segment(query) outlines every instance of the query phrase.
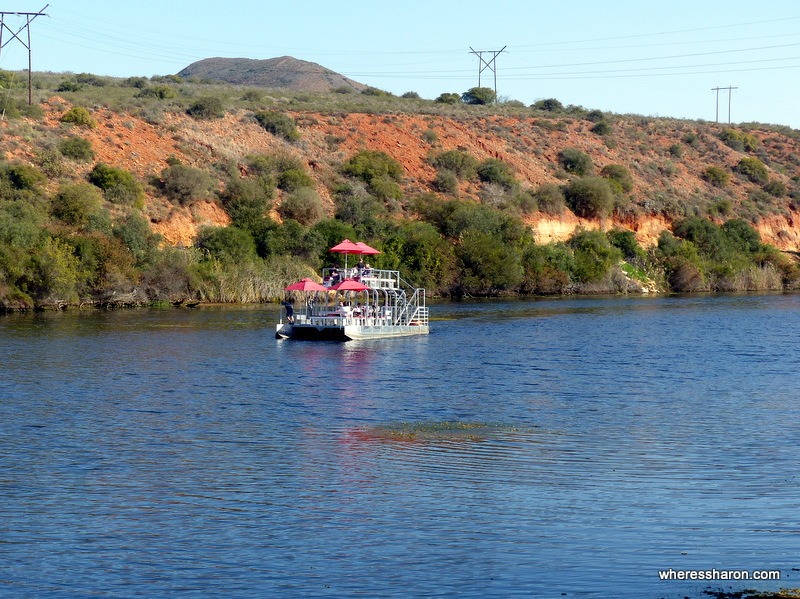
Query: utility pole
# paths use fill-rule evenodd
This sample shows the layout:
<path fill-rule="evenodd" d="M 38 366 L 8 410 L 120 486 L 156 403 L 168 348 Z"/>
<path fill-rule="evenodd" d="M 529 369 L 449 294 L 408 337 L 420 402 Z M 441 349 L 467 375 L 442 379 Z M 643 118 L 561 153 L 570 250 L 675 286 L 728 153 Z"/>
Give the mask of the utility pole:
<path fill-rule="evenodd" d="M 475 51 L 470 45 L 470 53 L 474 54 L 479 58 L 478 67 L 478 87 L 481 87 L 481 74 L 487 67 L 491 70 L 494 76 L 494 81 L 495 103 L 497 103 L 497 87 L 496 64 L 496 57 L 505 50 L 506 46 L 499 50 L 483 51 Z M 484 53 L 488 54 L 492 54 L 492 58 L 490 60 L 486 60 L 482 57 Z"/>
<path fill-rule="evenodd" d="M 731 121 L 731 102 L 732 90 L 737 89 L 739 87 L 729 86 L 727 88 L 723 88 L 719 87 L 712 88 L 712 91 L 716 91 L 716 109 L 715 122 L 719 122 L 719 90 L 727 90 L 729 95 L 728 108 L 728 125 Z"/>
<path fill-rule="evenodd" d="M 46 15 L 43 11 L 47 9 L 49 5 L 45 5 L 40 11 L 35 13 L 29 12 L 8 12 L 0 11 L 0 51 L 11 41 L 15 39 L 21 43 L 28 51 L 28 104 L 32 105 L 32 67 L 31 44 L 30 23 L 38 16 Z M 10 15 L 23 16 L 26 20 L 25 24 L 15 32 L 5 23 L 5 17 Z M 3 33 L 7 30 L 12 37 L 3 43 Z M 22 39 L 19 34 L 25 29 L 27 36 L 27 42 Z"/>

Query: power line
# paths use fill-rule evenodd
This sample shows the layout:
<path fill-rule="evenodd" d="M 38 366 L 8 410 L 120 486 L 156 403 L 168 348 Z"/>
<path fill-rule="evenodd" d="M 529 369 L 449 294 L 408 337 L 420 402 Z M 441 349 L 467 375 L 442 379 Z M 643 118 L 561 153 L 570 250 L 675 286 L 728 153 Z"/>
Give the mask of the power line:
<path fill-rule="evenodd" d="M 28 100 L 30 106 L 32 103 L 32 65 L 31 46 L 30 23 L 38 16 L 46 15 L 43 11 L 50 5 L 45 5 L 40 11 L 35 13 L 29 12 L 10 12 L 0 11 L 0 51 L 11 41 L 15 39 L 21 43 L 28 51 Z M 7 15 L 24 16 L 26 19 L 26 23 L 15 32 L 6 24 L 4 19 Z M 2 42 L 3 34 L 7 30 L 12 37 L 4 43 Z M 24 29 L 27 34 L 27 44 L 19 35 Z"/>
<path fill-rule="evenodd" d="M 475 51 L 470 45 L 470 53 L 474 54 L 479 58 L 478 81 L 478 87 L 481 87 L 481 74 L 487 67 L 491 70 L 494 76 L 494 85 L 495 103 L 497 103 L 497 87 L 496 60 L 497 56 L 503 52 L 507 46 L 504 46 L 501 50 Z M 483 58 L 483 53 L 492 54 L 492 58 L 488 61 Z"/>
<path fill-rule="evenodd" d="M 729 98 L 728 101 L 728 125 L 731 121 L 731 97 L 733 89 L 738 89 L 738 87 L 728 86 L 727 88 L 723 88 L 718 87 L 712 88 L 712 91 L 716 91 L 716 111 L 715 122 L 719 123 L 719 91 L 721 90 L 727 89 Z"/>

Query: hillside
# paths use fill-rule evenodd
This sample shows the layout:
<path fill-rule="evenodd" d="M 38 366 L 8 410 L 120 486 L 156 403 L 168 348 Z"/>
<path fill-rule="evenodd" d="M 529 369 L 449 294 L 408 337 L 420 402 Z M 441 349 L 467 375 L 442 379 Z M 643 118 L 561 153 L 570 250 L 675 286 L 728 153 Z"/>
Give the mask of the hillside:
<path fill-rule="evenodd" d="M 123 204 L 106 192 L 104 212 L 113 225 L 144 215 L 150 230 L 161 236 L 161 247 L 195 248 L 205 226 L 227 227 L 238 217 L 232 211 L 231 188 L 253 181 L 264 161 L 287 165 L 269 175 L 267 220 L 249 224 L 259 256 L 270 257 L 286 251 L 309 266 L 318 262 L 319 234 L 386 235 L 369 214 L 400 223 L 422 218 L 434 224 L 454 201 L 478 206 L 524 223 L 543 250 L 517 249 L 514 260 L 527 259 L 523 284 L 519 274 L 489 282 L 451 269 L 468 267 L 458 236 L 429 256 L 445 256 L 436 266 L 415 266 L 441 277 L 436 291 L 483 294 L 614 291 L 629 285 L 611 272 L 611 261 L 595 274 L 579 273 L 564 263 L 554 243 L 572 240 L 580 231 L 630 231 L 642 248 L 634 262 L 647 287 L 687 290 L 769 288 L 796 284 L 789 266 L 752 245 L 752 256 L 731 258 L 685 233 L 670 258 L 652 253 L 661 233 L 696 215 L 718 227 L 734 218 L 750 224 L 764 242 L 788 254 L 800 253 L 800 134 L 792 129 L 754 124 L 736 127 L 713 123 L 602 113 L 555 103 L 549 107 L 448 105 L 416 98 L 397 98 L 384 93 L 317 93 L 181 82 L 178 78 L 103 80 L 89 76 L 40 76 L 35 107 L 23 107 L 23 91 L 15 90 L 18 104 L 7 104 L 9 118 L 0 121 L 6 183 L 13 192 L 16 165 L 52 172 L 37 195 L 36 210 L 49 209 L 37 219 L 57 218 L 46 230 L 60 244 L 98 243 L 93 227 L 67 220 L 57 204 L 69 185 L 85 185 L 99 164 L 132 173 L 142 198 Z M 89 277 L 95 293 L 138 293 L 142 299 L 141 268 L 153 268 L 153 256 L 136 255 L 136 264 L 119 276 L 105 267 Z M 354 179 L 342 168 L 365 149 L 400 165 L 401 172 L 384 179 L 381 188 Z M 613 191 L 613 205 L 601 211 L 580 210 L 563 197 L 574 183 L 595 180 Z M 147 297 L 186 296 L 241 302 L 244 295 L 222 292 L 217 278 L 206 280 L 215 290 L 196 288 L 192 273 L 186 272 L 180 290 L 147 292 Z M 321 201 L 322 213 L 280 230 L 299 183 Z M 177 164 L 211 183 L 200 190 L 171 196 L 163 177 Z M 456 176 L 435 163 L 446 152 L 490 168 L 496 174 Z M 65 159 L 55 150 L 69 140 L 87 142 L 93 154 L 90 160 Z M 312 225 L 345 209 L 361 211 L 357 219 L 315 230 Z M 64 123 L 65 114 L 86 106 L 90 125 Z M 273 297 L 279 282 L 247 293 L 250 299 Z M 586 159 L 580 173 L 564 161 L 567 150 Z M 490 212 L 469 214 L 476 236 Z M 291 138 L 273 129 L 275 118 L 293 130 Z M 198 115 L 197 106 L 218 105 L 217 113 Z M 78 246 L 66 260 L 85 260 Z M 186 266 L 207 278 L 206 266 Z M 281 183 L 287 167 L 296 181 Z M 508 172 L 495 180 L 497 169 Z"/>
<path fill-rule="evenodd" d="M 318 64 L 286 56 L 269 59 L 261 60 L 242 58 L 210 58 L 201 60 L 191 64 L 177 74 L 181 77 L 240 85 L 270 88 L 279 88 L 299 91 L 324 92 L 339 89 L 348 89 L 359 91 L 366 89 L 366 85 L 359 83 L 332 71 Z"/>
<path fill-rule="evenodd" d="M 161 172 L 172 155 L 191 165 L 206 168 L 220 160 L 240 161 L 249 154 L 287 152 L 303 160 L 331 214 L 334 208 L 328 187 L 343 160 L 363 148 L 384 151 L 402 164 L 406 175 L 402 184 L 406 196 L 431 191 L 436 172 L 427 160 L 428 153 L 459 148 L 480 160 L 494 157 L 510 165 L 524 188 L 533 188 L 546 183 L 564 183 L 557 153 L 565 148 L 578 148 L 592 157 L 596 171 L 609 164 L 622 164 L 630 170 L 634 183 L 627 210 L 603 221 L 579 218 L 569 211 L 556 216 L 536 212 L 525 217 L 540 242 L 563 241 L 578 227 L 593 228 L 621 225 L 632 230 L 643 245 L 653 245 L 661 231 L 670 228 L 673 218 L 696 212 L 705 213 L 717 202 L 729 200 L 732 212 L 750 219 L 765 241 L 784 251 L 800 252 L 800 213 L 791 197 L 758 194 L 762 186 L 735 175 L 722 190 L 703 179 L 704 170 L 715 164 L 730 171 L 747 153 L 729 148 L 718 137 L 727 126 L 709 123 L 635 117 L 615 117 L 612 136 L 591 134 L 592 122 L 577 118 L 536 116 L 463 114 L 458 116 L 427 114 L 328 114 L 306 111 L 286 111 L 296 122 L 302 141 L 294 145 L 266 132 L 241 109 L 228 111 L 223 118 L 200 122 L 181 112 L 165 112 L 162 123 L 152 124 L 133 115 L 100 108 L 93 111 L 99 127 L 80 132 L 94 145 L 97 160 L 129 170 L 144 180 Z M 201 201 L 188 208 L 174 206 L 149 189 L 146 209 L 155 228 L 170 244 L 191 244 L 198 228 L 209 223 L 224 224 L 227 218 L 217 202 Z M 767 127 L 751 126 L 746 130 L 761 142 L 758 154 L 770 167 L 770 177 L 793 189 L 800 171 L 800 140 Z M 73 104 L 55 96 L 44 103 L 44 126 L 54 133 L 64 128 L 58 119 Z M 19 137 L 6 140 L 5 158 L 32 162 L 37 146 Z M 460 197 L 479 197 L 482 183 L 476 181 L 461 183 Z M 92 165 L 87 164 L 74 174 L 85 177 Z M 1 123 L 7 136 L 10 123 Z M 694 140 L 690 145 L 681 141 L 682 137 Z M 762 205 L 753 201 L 754 192 Z"/>

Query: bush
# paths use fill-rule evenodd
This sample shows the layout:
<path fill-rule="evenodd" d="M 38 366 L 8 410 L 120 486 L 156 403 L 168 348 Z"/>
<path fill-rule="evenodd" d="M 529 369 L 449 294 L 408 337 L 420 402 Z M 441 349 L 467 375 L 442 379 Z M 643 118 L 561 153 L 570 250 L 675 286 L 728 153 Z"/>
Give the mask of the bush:
<path fill-rule="evenodd" d="M 70 137 L 59 142 L 58 148 L 62 155 L 71 159 L 83 162 L 90 162 L 94 159 L 95 154 L 90 141 L 80 137 Z"/>
<path fill-rule="evenodd" d="M 594 282 L 602 280 L 611 268 L 618 263 L 622 256 L 622 252 L 611 244 L 605 234 L 600 231 L 593 231 L 579 230 L 569 241 L 569 245 L 574 251 L 574 265 L 573 270 L 574 278 L 580 282 Z"/>
<path fill-rule="evenodd" d="M 601 176 L 614 182 L 619 186 L 621 190 L 627 193 L 633 190 L 633 179 L 631 173 L 625 166 L 617 164 L 610 164 L 603 167 L 600 172 Z"/>
<path fill-rule="evenodd" d="M 781 181 L 776 179 L 772 179 L 765 184 L 763 188 L 766 192 L 775 197 L 781 197 L 785 196 L 788 192 L 786 185 Z"/>
<path fill-rule="evenodd" d="M 716 166 L 708 166 L 703 172 L 701 176 L 702 178 L 713 186 L 721 188 L 726 186 L 729 180 L 729 173 L 725 170 Z"/>
<path fill-rule="evenodd" d="M 541 184 L 534 193 L 534 197 L 537 203 L 538 210 L 544 213 L 552 215 L 558 215 L 562 213 L 566 207 L 565 197 L 561 187 L 555 184 Z"/>
<path fill-rule="evenodd" d="M 752 182 L 761 184 L 765 184 L 768 182 L 769 176 L 767 168 L 758 158 L 746 157 L 741 159 L 734 169 L 735 171 L 744 176 Z"/>
<path fill-rule="evenodd" d="M 151 87 L 146 87 L 136 94 L 136 98 L 155 98 L 160 100 L 171 99 L 177 97 L 177 92 L 171 87 L 164 85 L 158 85 Z"/>
<path fill-rule="evenodd" d="M 324 212 L 321 200 L 315 190 L 305 187 L 298 190 L 290 194 L 283 200 L 278 208 L 278 212 L 283 219 L 293 219 L 304 225 L 311 225 L 321 219 L 324 214 Z"/>
<path fill-rule="evenodd" d="M 759 140 L 753 135 L 732 129 L 725 129 L 720 133 L 719 137 L 726 145 L 735 150 L 740 151 L 753 151 L 757 150 L 760 144 Z"/>
<path fill-rule="evenodd" d="M 577 216 L 588 218 L 602 218 L 610 215 L 614 207 L 614 197 L 607 180 L 600 177 L 588 177 L 572 181 L 564 190 L 564 195 L 568 205 Z"/>
<path fill-rule="evenodd" d="M 62 176 L 66 172 L 64 158 L 59 151 L 51 147 L 45 147 L 36 153 L 34 161 L 38 168 L 49 178 L 55 179 Z"/>
<path fill-rule="evenodd" d="M 237 177 L 229 181 L 221 196 L 223 206 L 232 220 L 232 225 L 249 232 L 255 237 L 260 234 L 261 230 L 268 224 L 267 213 L 272 204 L 273 190 L 272 186 L 265 186 L 261 179 L 251 178 L 242 179 Z"/>
<path fill-rule="evenodd" d="M 461 99 L 464 103 L 474 105 L 487 105 L 496 102 L 496 95 L 493 89 L 484 87 L 473 87 L 462 94 Z"/>
<path fill-rule="evenodd" d="M 256 257 L 256 249 L 254 239 L 249 233 L 234 226 L 227 227 L 209 227 L 202 229 L 198 237 L 197 244 L 199 248 L 210 256 L 223 262 L 242 263 L 247 262 Z"/>
<path fill-rule="evenodd" d="M 75 106 L 61 116 L 60 120 L 61 122 L 70 123 L 80 126 L 85 126 L 89 128 L 94 128 L 97 124 L 89 112 L 86 108 Z"/>
<path fill-rule="evenodd" d="M 41 184 L 45 182 L 46 178 L 44 174 L 38 169 L 24 164 L 11 164 L 4 165 L 0 171 L 0 178 L 8 182 L 13 189 L 19 190 L 36 191 Z"/>
<path fill-rule="evenodd" d="M 401 98 L 408 99 L 420 99 L 420 95 L 417 92 L 413 91 L 402 93 Z"/>
<path fill-rule="evenodd" d="M 225 110 L 222 102 L 219 98 L 212 96 L 205 96 L 198 99 L 190 105 L 186 112 L 190 116 L 198 120 L 209 120 L 221 118 L 225 115 Z"/>
<path fill-rule="evenodd" d="M 170 200 L 177 201 L 183 206 L 195 199 L 204 199 L 210 197 L 211 193 L 214 188 L 214 182 L 209 174 L 202 170 L 181 164 L 175 164 L 164 169 L 161 174 L 159 182 L 161 190 Z"/>
<path fill-rule="evenodd" d="M 608 232 L 607 236 L 610 243 L 621 251 L 623 256 L 626 260 L 631 261 L 644 258 L 646 254 L 636 239 L 635 234 L 630 230 L 615 228 Z"/>
<path fill-rule="evenodd" d="M 606 121 L 600 121 L 590 128 L 591 132 L 597 135 L 603 136 L 608 135 L 612 133 L 612 128 L 610 124 Z"/>
<path fill-rule="evenodd" d="M 451 150 L 442 152 L 429 158 L 429 162 L 436 168 L 440 170 L 445 170 L 450 172 L 460 179 L 465 180 L 471 179 L 476 173 L 476 169 L 478 165 L 478 161 L 468 153 L 458 150 Z"/>
<path fill-rule="evenodd" d="M 312 188 L 316 185 L 314 181 L 303 168 L 289 168 L 279 174 L 278 178 L 277 187 L 285 191 L 292 192 L 302 188 Z"/>
<path fill-rule="evenodd" d="M 384 183 L 387 179 L 391 182 L 400 182 L 402 178 L 403 168 L 401 164 L 382 151 L 370 150 L 361 150 L 346 161 L 342 168 L 343 174 L 358 178 L 367 183 L 373 190 L 379 187 L 387 187 Z"/>
<path fill-rule="evenodd" d="M 558 157 L 559 163 L 566 172 L 580 176 L 584 176 L 592 172 L 594 166 L 592 160 L 586 153 L 574 148 L 567 148 L 558 153 Z"/>
<path fill-rule="evenodd" d="M 449 193 L 454 194 L 458 192 L 459 186 L 459 181 L 457 176 L 453 171 L 447 170 L 438 170 L 433 183 L 433 188 L 442 193 Z"/>
<path fill-rule="evenodd" d="M 549 112 L 563 112 L 564 108 L 563 104 L 558 100 L 554 98 L 550 98 L 535 102 L 531 107 L 534 109 Z"/>
<path fill-rule="evenodd" d="M 440 103 L 453 105 L 461 102 L 461 96 L 457 93 L 441 93 L 435 100 L 435 102 Z"/>
<path fill-rule="evenodd" d="M 86 183 L 80 183 L 62 186 L 52 201 L 51 213 L 57 218 L 70 225 L 80 228 L 88 228 L 93 216 L 99 212 L 102 206 L 103 198 L 97 187 Z"/>
<path fill-rule="evenodd" d="M 103 190 L 106 198 L 113 203 L 129 205 L 136 205 L 142 202 L 144 198 L 144 191 L 142 186 L 130 172 L 103 164 L 99 162 L 88 175 L 88 181 Z"/>
<path fill-rule="evenodd" d="M 516 180 L 513 173 L 508 165 L 499 159 L 491 158 L 485 160 L 478 165 L 476 169 L 477 174 L 480 180 L 485 183 L 493 183 L 499 185 L 508 191 L 516 186 Z"/>
<path fill-rule="evenodd" d="M 297 130 L 295 121 L 290 117 L 282 113 L 275 111 L 260 111 L 254 115 L 257 122 L 266 130 L 273 135 L 284 138 L 288 141 L 293 142 L 300 139 L 300 135 Z"/>

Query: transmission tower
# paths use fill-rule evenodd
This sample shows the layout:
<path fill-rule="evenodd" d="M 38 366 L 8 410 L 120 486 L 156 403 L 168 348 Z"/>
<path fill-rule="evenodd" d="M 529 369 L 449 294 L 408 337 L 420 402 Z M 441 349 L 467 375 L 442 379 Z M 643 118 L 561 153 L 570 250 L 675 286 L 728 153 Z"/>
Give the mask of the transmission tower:
<path fill-rule="evenodd" d="M 21 43 L 28 51 L 28 104 L 32 105 L 32 67 L 31 46 L 30 23 L 38 16 L 46 16 L 43 11 L 47 9 L 49 5 L 45 5 L 39 12 L 8 12 L 0 11 L 0 53 L 11 40 L 15 39 Z M 25 17 L 25 24 L 20 27 L 17 31 L 13 31 L 5 22 L 5 17 L 12 15 Z M 7 31 L 12 37 L 3 42 L 3 35 Z M 19 35 L 25 30 L 27 42 Z"/>
<path fill-rule="evenodd" d="M 470 45 L 470 53 L 475 54 L 478 58 L 478 87 L 481 87 L 481 74 L 487 68 L 491 70 L 494 76 L 494 81 L 495 103 L 497 103 L 497 87 L 496 60 L 497 56 L 505 50 L 506 46 L 499 50 L 493 50 L 475 51 Z M 491 54 L 492 58 L 488 60 L 483 58 L 483 54 Z"/>
<path fill-rule="evenodd" d="M 719 90 L 728 90 L 729 101 L 728 102 L 728 125 L 731 121 L 731 100 L 732 90 L 737 89 L 739 87 L 728 86 L 727 88 L 723 88 L 719 87 L 712 88 L 712 91 L 716 91 L 716 109 L 715 122 L 719 123 Z"/>

